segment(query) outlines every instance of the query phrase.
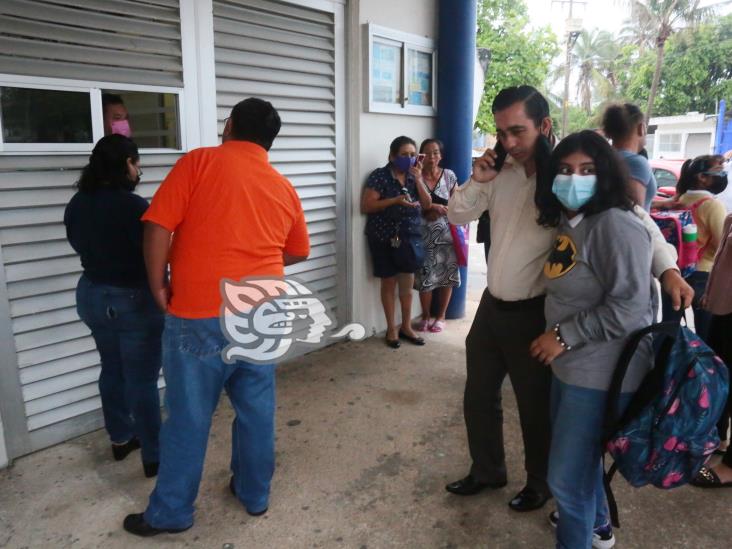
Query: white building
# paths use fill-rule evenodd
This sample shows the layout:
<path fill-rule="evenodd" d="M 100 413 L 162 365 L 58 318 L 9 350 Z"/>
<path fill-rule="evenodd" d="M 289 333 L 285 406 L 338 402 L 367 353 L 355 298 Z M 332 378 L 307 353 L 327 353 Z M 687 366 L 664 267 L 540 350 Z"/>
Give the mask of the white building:
<path fill-rule="evenodd" d="M 437 0 L 133 0 L 119 1 L 1 0 L 0 5 L 0 337 L 0 468 L 12 459 L 100 427 L 102 422 L 97 385 L 99 358 L 87 327 L 76 316 L 74 291 L 80 272 L 80 262 L 66 241 L 61 215 L 94 142 L 102 136 L 101 94 L 107 91 L 122 94 L 129 109 L 135 138 L 141 146 L 144 175 L 138 192 L 149 199 L 180 154 L 200 146 L 215 145 L 233 104 L 252 95 L 272 101 L 283 119 L 283 127 L 269 158 L 295 184 L 303 203 L 312 239 L 311 259 L 289 269 L 326 294 L 341 323 L 357 319 L 372 333 L 385 329 L 377 280 L 372 277 L 363 234 L 365 218 L 358 212 L 362 185 L 371 170 L 386 163 L 390 140 L 403 133 L 419 141 L 435 133 Z M 433 74 L 417 82 L 409 72 L 412 56 Z"/>
<path fill-rule="evenodd" d="M 709 115 L 691 112 L 684 115 L 661 117 L 654 117 L 649 120 L 649 125 L 656 126 L 650 155 L 651 159 L 686 159 L 713 153 L 715 141 L 717 119 L 716 115 Z"/>

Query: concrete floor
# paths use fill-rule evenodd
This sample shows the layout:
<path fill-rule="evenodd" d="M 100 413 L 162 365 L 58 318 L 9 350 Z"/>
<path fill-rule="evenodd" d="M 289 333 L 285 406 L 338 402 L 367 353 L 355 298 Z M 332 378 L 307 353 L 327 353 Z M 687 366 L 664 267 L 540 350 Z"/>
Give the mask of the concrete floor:
<path fill-rule="evenodd" d="M 0 472 L 0 548 L 70 548 L 184 547 L 209 549 L 274 548 L 540 548 L 553 546 L 553 533 L 546 519 L 552 504 L 537 512 L 517 515 L 505 504 L 523 485 L 522 449 L 516 407 L 509 385 L 505 389 L 506 440 L 510 479 L 507 488 L 464 499 L 446 493 L 443 485 L 467 473 L 468 460 L 461 405 L 464 376 L 463 342 L 480 292 L 471 292 L 466 320 L 450 321 L 446 333 L 430 335 L 427 347 L 404 346 L 398 350 L 388 349 L 379 338 L 333 346 L 282 366 L 278 373 L 277 464 L 269 513 L 261 518 L 250 518 L 228 492 L 231 407 L 223 397 L 214 422 L 194 527 L 185 533 L 141 540 L 124 533 L 120 524 L 126 513 L 143 511 L 154 482 L 143 477 L 137 452 L 121 463 L 113 462 L 104 431 L 99 431 L 15 461 L 14 467 Z M 732 490 L 701 491 L 687 486 L 667 493 L 654 488 L 632 489 L 620 477 L 615 484 L 623 528 L 617 531 L 618 548 L 724 548 L 732 546 Z M 479 268 L 470 275 L 480 282 L 485 270 Z"/>

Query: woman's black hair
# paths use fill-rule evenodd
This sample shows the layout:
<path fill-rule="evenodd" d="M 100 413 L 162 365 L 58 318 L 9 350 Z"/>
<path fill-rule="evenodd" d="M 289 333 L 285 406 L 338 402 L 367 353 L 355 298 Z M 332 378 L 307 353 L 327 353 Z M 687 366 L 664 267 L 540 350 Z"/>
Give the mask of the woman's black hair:
<path fill-rule="evenodd" d="M 697 188 L 698 179 L 698 175 L 709 170 L 711 167 L 723 164 L 724 160 L 723 155 L 703 155 L 695 158 L 686 160 L 682 166 L 679 180 L 676 187 L 676 196 L 680 196 L 690 190 Z"/>
<path fill-rule="evenodd" d="M 134 164 L 139 160 L 139 154 L 137 146 L 131 139 L 119 134 L 113 134 L 104 137 L 97 142 L 90 156 L 88 165 L 83 168 L 80 178 L 74 186 L 80 190 L 86 192 L 93 192 L 103 187 L 131 190 L 136 186 L 136 182 L 129 180 L 127 160 L 131 158 Z"/>
<path fill-rule="evenodd" d="M 633 203 L 628 192 L 628 174 L 625 164 L 606 140 L 594 131 L 585 130 L 568 136 L 559 143 L 551 155 L 551 164 L 548 181 L 537 182 L 535 201 L 539 214 L 537 223 L 546 227 L 558 227 L 563 207 L 552 191 L 553 180 L 558 173 L 561 161 L 572 153 L 581 152 L 589 156 L 594 161 L 597 180 L 595 194 L 579 211 L 587 217 L 615 207 L 627 210 L 632 209 Z"/>
<path fill-rule="evenodd" d="M 614 104 L 607 107 L 603 115 L 602 122 L 602 128 L 605 136 L 615 141 L 620 141 L 632 134 L 635 131 L 638 124 L 644 122 L 644 116 L 640 108 L 631 103 L 626 103 L 622 104 Z"/>
<path fill-rule="evenodd" d="M 441 156 L 444 156 L 444 146 L 441 140 L 434 138 L 428 138 L 421 142 L 419 149 L 419 153 L 422 154 L 427 146 L 431 144 L 435 144 L 438 148 Z"/>
<path fill-rule="evenodd" d="M 505 88 L 498 93 L 494 99 L 491 108 L 493 114 L 506 109 L 519 102 L 523 103 L 526 116 L 532 120 L 536 128 L 540 129 L 545 119 L 550 118 L 550 109 L 548 101 L 536 88 L 528 85 L 523 85 Z M 546 136 L 542 133 L 536 141 L 534 152 L 534 160 L 536 168 L 536 176 L 537 186 L 550 186 L 553 178 L 549 178 L 552 148 L 554 139 L 553 135 Z"/>
<path fill-rule="evenodd" d="M 396 138 L 391 142 L 390 147 L 390 156 L 397 156 L 401 147 L 407 144 L 413 145 L 416 149 L 417 146 L 415 141 L 409 137 L 403 135 Z"/>

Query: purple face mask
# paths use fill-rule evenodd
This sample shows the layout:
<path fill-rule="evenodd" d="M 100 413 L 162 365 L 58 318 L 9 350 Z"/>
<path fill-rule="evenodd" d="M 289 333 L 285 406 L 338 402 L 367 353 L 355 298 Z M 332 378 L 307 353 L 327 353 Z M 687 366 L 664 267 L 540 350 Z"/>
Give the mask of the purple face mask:
<path fill-rule="evenodd" d="M 398 169 L 403 172 L 408 172 L 410 168 L 416 164 L 417 158 L 413 157 L 397 156 L 392 160 L 392 164 Z"/>
<path fill-rule="evenodd" d="M 131 135 L 131 129 L 128 120 L 116 120 L 111 122 L 111 130 L 112 134 L 119 134 L 129 138 Z"/>

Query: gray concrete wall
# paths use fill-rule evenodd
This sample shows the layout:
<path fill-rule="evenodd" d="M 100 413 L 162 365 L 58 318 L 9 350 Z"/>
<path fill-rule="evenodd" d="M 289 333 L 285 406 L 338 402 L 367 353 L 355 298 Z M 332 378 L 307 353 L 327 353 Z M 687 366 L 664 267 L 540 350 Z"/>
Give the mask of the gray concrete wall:
<path fill-rule="evenodd" d="M 364 183 L 372 170 L 387 163 L 389 145 L 392 139 L 400 135 L 410 136 L 418 143 L 425 138 L 433 136 L 436 129 L 436 118 L 432 117 L 369 113 L 364 105 L 368 92 L 364 70 L 368 46 L 363 25 L 370 23 L 436 40 L 438 29 L 438 0 L 408 0 L 397 2 L 389 0 L 349 1 L 348 26 L 348 89 L 350 105 L 349 110 L 349 138 L 350 184 L 352 213 L 350 258 L 353 276 L 352 287 L 352 308 L 354 320 L 363 324 L 369 333 L 383 331 L 386 326 L 380 301 L 379 280 L 373 277 L 371 263 L 363 233 L 366 219 L 360 212 L 360 201 Z M 413 302 L 414 317 L 419 313 L 418 296 L 415 291 Z"/>

